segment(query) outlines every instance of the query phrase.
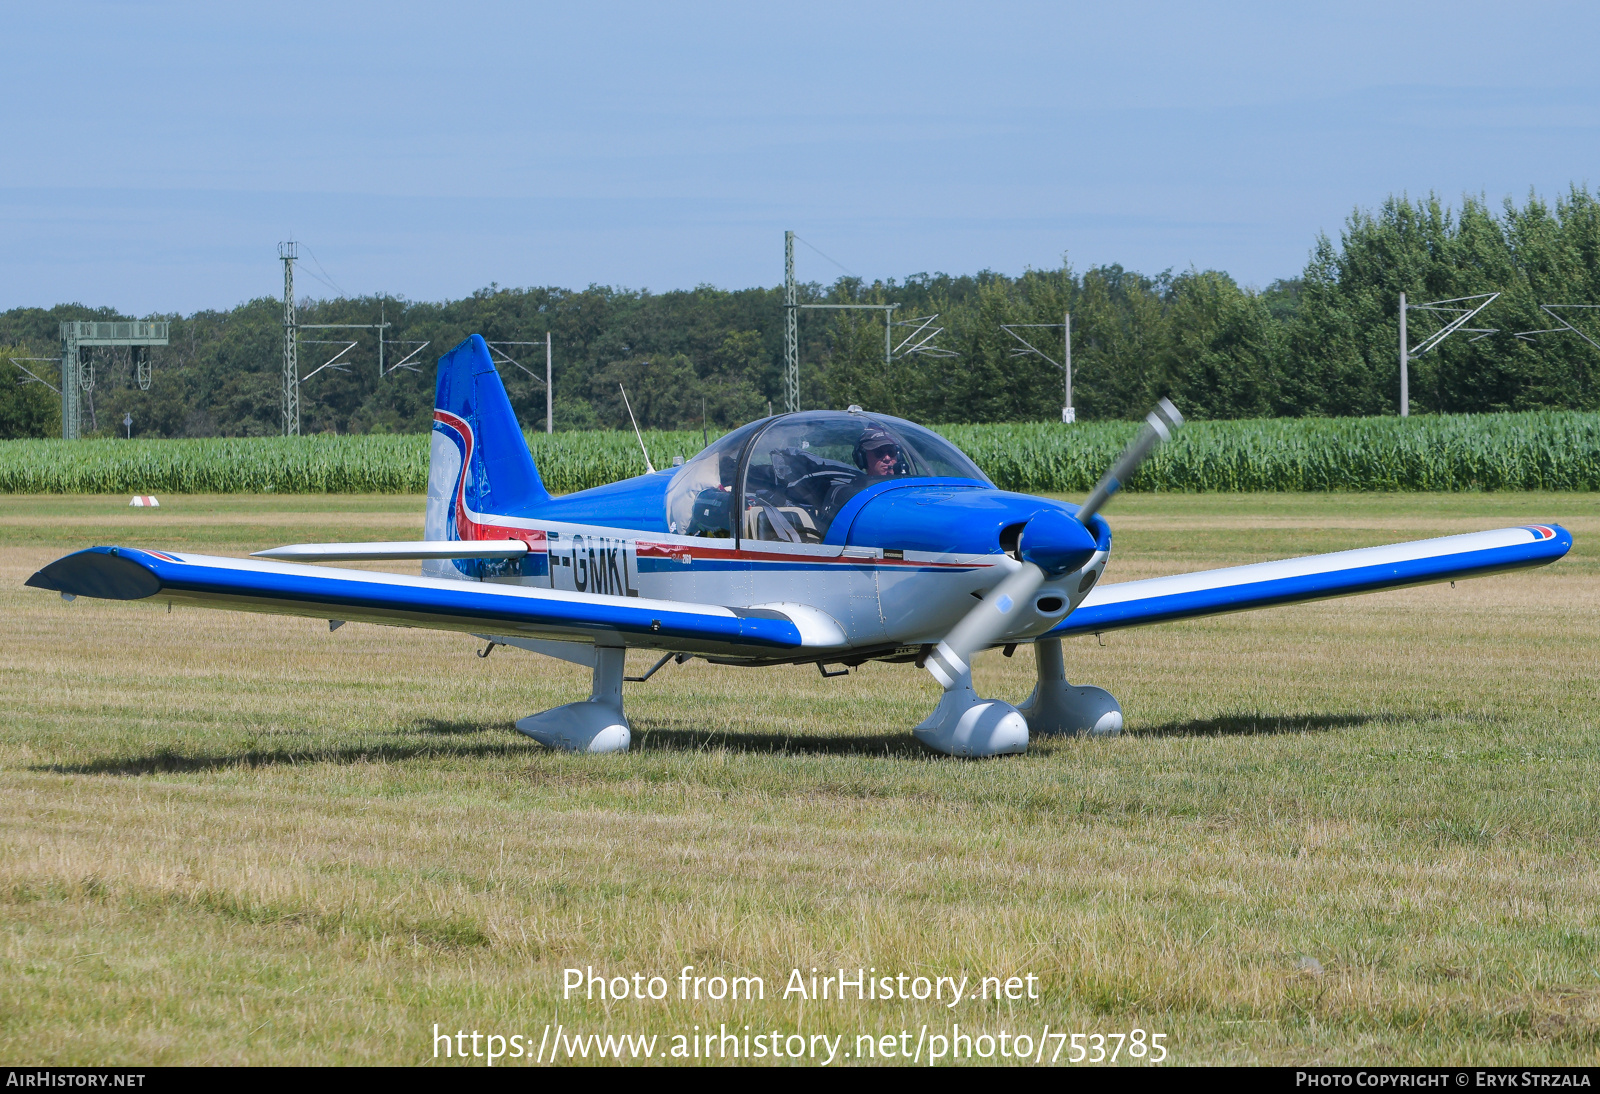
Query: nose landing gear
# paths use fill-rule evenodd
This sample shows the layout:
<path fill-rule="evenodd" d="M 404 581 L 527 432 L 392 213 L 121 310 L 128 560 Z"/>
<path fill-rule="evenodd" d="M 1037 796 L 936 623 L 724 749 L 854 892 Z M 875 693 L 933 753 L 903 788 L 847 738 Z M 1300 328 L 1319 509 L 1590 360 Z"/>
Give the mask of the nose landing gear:
<path fill-rule="evenodd" d="M 967 757 L 981 757 L 1021 753 L 1027 750 L 1029 725 L 1016 707 L 1002 701 L 981 699 L 974 691 L 969 671 L 954 682 L 944 693 L 932 714 L 913 730 L 913 735 L 930 748 L 948 755 Z"/>

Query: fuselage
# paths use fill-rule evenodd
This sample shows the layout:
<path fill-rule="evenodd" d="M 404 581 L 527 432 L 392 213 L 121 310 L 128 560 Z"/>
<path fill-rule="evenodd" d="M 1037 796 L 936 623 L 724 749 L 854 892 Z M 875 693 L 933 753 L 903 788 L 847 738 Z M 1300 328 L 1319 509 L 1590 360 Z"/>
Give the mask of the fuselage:
<path fill-rule="evenodd" d="M 590 595 L 650 598 L 748 608 L 805 606 L 832 619 L 844 636 L 836 660 L 913 660 L 949 631 L 976 602 L 1021 564 L 1015 556 L 1016 534 L 1032 517 L 1052 508 L 1071 515 L 1076 507 L 1058 501 L 1000 490 L 982 479 L 909 475 L 870 483 L 839 508 L 818 542 L 785 542 L 739 535 L 686 535 L 670 531 L 669 504 L 675 477 L 692 473 L 693 463 L 505 512 L 484 512 L 469 502 L 466 475 L 436 475 L 438 486 L 449 484 L 453 498 L 431 498 L 430 520 L 449 525 L 427 529 L 428 539 L 523 540 L 530 550 L 522 559 L 424 563 L 424 575 L 519 584 Z M 1056 626 L 1095 585 L 1110 551 L 1110 530 L 1096 517 L 1095 548 L 1078 567 L 1048 581 L 1019 613 L 1005 640 L 1027 640 Z M 470 454 L 470 431 L 453 425 L 436 433 L 434 464 Z M 728 657 L 757 664 L 796 659 L 790 655 Z"/>

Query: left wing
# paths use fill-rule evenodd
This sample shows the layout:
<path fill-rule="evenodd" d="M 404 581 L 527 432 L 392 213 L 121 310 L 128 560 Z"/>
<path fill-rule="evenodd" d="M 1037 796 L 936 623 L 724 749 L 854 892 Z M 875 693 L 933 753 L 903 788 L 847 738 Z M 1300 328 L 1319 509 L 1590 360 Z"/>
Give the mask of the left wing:
<path fill-rule="evenodd" d="M 25 584 L 74 596 L 121 600 L 153 599 L 178 604 L 448 630 L 732 656 L 776 657 L 845 647 L 849 644 L 839 624 L 821 611 L 801 605 L 739 608 L 632 597 L 582 594 L 510 584 L 413 577 L 382 573 L 114 547 L 96 547 L 58 559 L 32 576 Z"/>
<path fill-rule="evenodd" d="M 1548 564 L 1564 556 L 1573 544 L 1571 534 L 1558 526 L 1538 525 L 1467 534 L 1100 586 L 1091 591 L 1075 611 L 1044 637 L 1057 638 L 1438 582 Z"/>

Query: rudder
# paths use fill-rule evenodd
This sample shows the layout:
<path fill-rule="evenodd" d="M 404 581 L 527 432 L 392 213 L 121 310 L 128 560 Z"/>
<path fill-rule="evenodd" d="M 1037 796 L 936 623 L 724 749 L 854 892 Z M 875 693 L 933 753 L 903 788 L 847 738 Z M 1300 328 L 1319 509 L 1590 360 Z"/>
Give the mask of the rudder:
<path fill-rule="evenodd" d="M 474 333 L 439 359 L 438 365 L 424 535 L 427 540 L 476 540 L 479 516 L 511 515 L 550 500 L 483 337 Z M 424 564 L 423 573 L 429 576 L 458 576 L 450 562 Z"/>

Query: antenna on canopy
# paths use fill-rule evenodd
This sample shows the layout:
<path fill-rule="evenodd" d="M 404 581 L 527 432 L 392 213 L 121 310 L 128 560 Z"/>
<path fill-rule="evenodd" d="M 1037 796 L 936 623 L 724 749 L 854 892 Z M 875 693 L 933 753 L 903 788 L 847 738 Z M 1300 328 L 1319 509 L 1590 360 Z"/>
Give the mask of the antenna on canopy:
<path fill-rule="evenodd" d="M 624 387 L 619 381 L 619 388 L 621 392 L 637 437 L 641 447 L 649 473 L 656 473 L 643 440 Z"/>

